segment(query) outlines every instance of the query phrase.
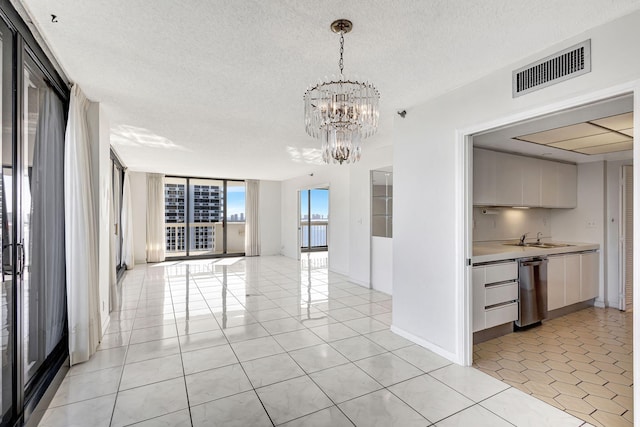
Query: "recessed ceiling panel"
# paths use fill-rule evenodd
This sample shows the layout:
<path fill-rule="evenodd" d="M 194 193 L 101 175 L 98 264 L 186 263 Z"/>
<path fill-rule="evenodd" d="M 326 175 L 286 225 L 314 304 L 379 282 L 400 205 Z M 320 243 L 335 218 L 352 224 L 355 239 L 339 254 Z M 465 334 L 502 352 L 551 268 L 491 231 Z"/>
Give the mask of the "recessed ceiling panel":
<path fill-rule="evenodd" d="M 630 138 L 614 132 L 609 132 L 601 134 L 584 137 L 571 139 L 555 143 L 547 144 L 549 146 L 569 150 L 576 150 L 591 147 L 622 142 L 631 140 Z"/>
<path fill-rule="evenodd" d="M 541 144 L 548 144 L 565 140 L 595 135 L 607 132 L 607 131 L 597 126 L 592 125 L 588 123 L 581 123 L 573 125 L 527 135 L 519 136 L 516 139 Z"/>
<path fill-rule="evenodd" d="M 574 150 L 574 151 L 590 155 L 602 154 L 621 151 L 629 150 L 633 150 L 633 141 L 627 141 L 623 142 L 614 144 L 610 144 Z"/>
<path fill-rule="evenodd" d="M 628 113 L 622 114 L 591 121 L 593 123 L 606 128 L 614 130 L 619 130 L 633 128 L 633 111 Z"/>

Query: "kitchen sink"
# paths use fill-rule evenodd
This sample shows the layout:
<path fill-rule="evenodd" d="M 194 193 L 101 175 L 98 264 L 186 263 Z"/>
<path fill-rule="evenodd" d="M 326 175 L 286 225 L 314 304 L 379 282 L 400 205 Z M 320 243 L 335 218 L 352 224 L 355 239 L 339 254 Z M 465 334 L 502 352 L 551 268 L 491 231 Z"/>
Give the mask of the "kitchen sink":
<path fill-rule="evenodd" d="M 525 247 L 546 248 L 554 248 L 567 247 L 574 246 L 574 245 L 563 243 L 547 243 L 541 242 L 543 243 L 526 243 L 522 244 L 518 243 L 505 243 L 502 245 L 515 246 Z"/>

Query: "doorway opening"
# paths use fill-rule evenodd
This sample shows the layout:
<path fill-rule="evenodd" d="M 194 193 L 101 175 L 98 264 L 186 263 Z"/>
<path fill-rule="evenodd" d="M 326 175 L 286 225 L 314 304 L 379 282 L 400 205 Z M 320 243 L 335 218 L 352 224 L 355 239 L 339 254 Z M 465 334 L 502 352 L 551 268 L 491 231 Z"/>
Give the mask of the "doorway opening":
<path fill-rule="evenodd" d="M 633 180 L 633 94 L 624 94 L 608 99 L 587 103 L 540 117 L 473 134 L 467 139 L 469 167 L 473 174 L 468 183 L 470 200 L 466 228 L 471 255 L 468 273 L 470 292 L 469 313 L 473 366 L 529 394 L 564 410 L 594 425 L 632 422 L 632 313 L 624 311 L 632 300 L 633 242 L 632 184 Z M 514 323 L 522 320 L 524 295 L 529 293 L 538 296 L 539 322 L 525 330 L 514 332 Z M 522 275 L 531 257 L 544 259 L 546 273 L 534 278 L 535 286 L 523 286 L 536 274 Z"/>
<path fill-rule="evenodd" d="M 299 191 L 299 223 L 298 227 L 299 233 L 299 248 L 300 254 L 316 252 L 328 252 L 329 210 L 329 188 L 325 187 L 319 188 L 312 188 Z"/>

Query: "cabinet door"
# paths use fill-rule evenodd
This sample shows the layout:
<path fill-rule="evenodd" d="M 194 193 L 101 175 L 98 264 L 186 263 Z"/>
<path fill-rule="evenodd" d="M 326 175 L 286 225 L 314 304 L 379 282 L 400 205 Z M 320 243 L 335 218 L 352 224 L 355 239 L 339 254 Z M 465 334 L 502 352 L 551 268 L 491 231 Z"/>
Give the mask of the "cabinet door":
<path fill-rule="evenodd" d="M 509 154 L 496 152 L 496 204 L 506 206 L 522 206 L 523 202 L 522 168 L 524 161 L 524 157 Z"/>
<path fill-rule="evenodd" d="M 556 207 L 565 208 L 575 208 L 577 205 L 577 165 L 569 164 L 557 163 L 557 200 Z"/>
<path fill-rule="evenodd" d="M 542 161 L 538 159 L 528 158 L 523 158 L 522 167 L 522 179 L 523 189 L 522 202 L 523 206 L 528 206 L 535 207 L 540 206 L 541 190 L 541 171 L 540 166 Z"/>
<path fill-rule="evenodd" d="M 540 205 L 543 207 L 555 207 L 557 200 L 557 193 L 556 178 L 557 174 L 556 167 L 557 163 L 555 162 L 540 160 L 540 189 L 541 193 L 540 198 Z"/>
<path fill-rule="evenodd" d="M 581 301 L 581 254 L 570 254 L 565 256 L 565 305 L 570 305 Z"/>
<path fill-rule="evenodd" d="M 472 315 L 473 323 L 472 328 L 474 332 L 485 329 L 485 267 L 473 267 L 472 272 Z"/>
<path fill-rule="evenodd" d="M 580 300 L 585 301 L 597 297 L 599 294 L 599 252 L 592 252 L 590 253 L 581 254 L 581 295 Z"/>
<path fill-rule="evenodd" d="M 565 273 L 564 256 L 548 256 L 547 275 L 547 298 L 548 310 L 554 310 L 564 306 L 565 294 L 565 279 L 564 281 Z"/>
<path fill-rule="evenodd" d="M 473 153 L 473 204 L 479 206 L 490 206 L 496 204 L 496 152 L 474 148 Z"/>

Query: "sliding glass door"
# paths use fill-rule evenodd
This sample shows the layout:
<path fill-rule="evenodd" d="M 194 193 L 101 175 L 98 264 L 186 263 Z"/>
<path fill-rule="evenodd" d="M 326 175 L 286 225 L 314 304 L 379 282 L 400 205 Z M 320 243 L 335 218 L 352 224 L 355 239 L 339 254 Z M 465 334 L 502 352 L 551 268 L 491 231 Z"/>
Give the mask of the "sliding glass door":
<path fill-rule="evenodd" d="M 68 90 L 40 49 L 26 26 L 7 1 L 0 3 L 0 115 L 2 128 L 0 158 L 2 169 L 0 176 L 0 227 L 2 282 L 0 309 L 0 390 L 1 426 L 10 425 L 26 420 L 68 354 L 67 341 L 64 200 L 64 143 Z"/>
<path fill-rule="evenodd" d="M 320 188 L 300 191 L 300 221 L 299 225 L 300 235 L 300 246 L 301 252 L 324 251 L 328 249 L 327 239 L 328 221 L 329 190 Z"/>
<path fill-rule="evenodd" d="M 38 374 L 47 368 L 46 364 L 49 357 L 58 348 L 66 346 L 63 342 L 67 332 L 66 323 L 66 285 L 64 201 L 64 153 L 65 109 L 61 100 L 46 82 L 46 78 L 39 66 L 27 55 L 23 65 L 22 128 L 23 134 L 18 157 L 19 165 L 17 171 L 20 177 L 16 187 L 21 225 L 18 230 L 17 270 L 15 274 L 21 278 L 23 305 L 22 319 L 23 325 L 23 366 L 25 390 L 29 390 Z"/>
<path fill-rule="evenodd" d="M 183 177 L 165 177 L 165 220 L 166 254 L 168 258 L 221 256 L 231 254 L 244 254 L 245 186 L 244 181 Z"/>
<path fill-rule="evenodd" d="M 2 229 L 0 235 L 2 246 L 0 257 L 2 269 L 1 309 L 0 318 L 1 325 L 0 334 L 0 361 L 1 365 L 0 374 L 0 405 L 2 412 L 0 420 L 4 426 L 11 418 L 14 412 L 14 391 L 16 387 L 12 373 L 17 365 L 15 356 L 16 352 L 15 348 L 17 318 L 14 287 L 14 226 L 13 169 L 12 106 L 12 55 L 13 35 L 7 26 L 0 19 L 0 58 L 2 62 L 0 69 L 0 116 L 2 120 L 1 149 L 0 153 L 2 164 L 2 174 L 0 182 L 0 218 Z"/>

